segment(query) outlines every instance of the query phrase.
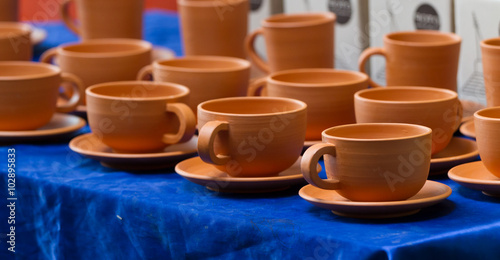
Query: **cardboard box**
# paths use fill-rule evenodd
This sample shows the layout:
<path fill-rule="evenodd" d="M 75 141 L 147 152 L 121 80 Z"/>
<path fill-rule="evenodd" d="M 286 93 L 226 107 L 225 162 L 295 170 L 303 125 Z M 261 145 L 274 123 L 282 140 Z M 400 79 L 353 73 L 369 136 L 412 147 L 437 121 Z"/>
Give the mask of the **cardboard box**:
<path fill-rule="evenodd" d="M 458 92 L 461 99 L 469 100 L 486 105 L 486 101 L 484 83 L 480 44 L 482 40 L 499 36 L 500 28 L 500 17 L 496 11 L 500 9 L 500 1 L 494 0 L 456 0 L 455 5 L 456 33 L 462 37 L 458 84 L 459 84 Z"/>
<path fill-rule="evenodd" d="M 335 13 L 337 17 L 335 29 L 335 68 L 358 71 L 357 61 L 361 52 L 369 45 L 367 32 L 368 26 L 368 0 L 284 0 L 284 9 L 285 13 L 316 12 L 325 12 L 329 11 Z"/>
<path fill-rule="evenodd" d="M 410 31 L 419 29 L 436 30 L 447 32 L 454 32 L 454 21 L 453 0 L 435 0 L 431 1 L 427 0 L 371 0 L 369 4 L 369 28 L 370 46 L 375 47 L 383 47 L 383 36 L 391 32 L 398 31 Z M 378 56 L 374 56 L 370 58 L 371 72 L 371 76 L 374 81 L 385 86 L 385 58 Z"/>

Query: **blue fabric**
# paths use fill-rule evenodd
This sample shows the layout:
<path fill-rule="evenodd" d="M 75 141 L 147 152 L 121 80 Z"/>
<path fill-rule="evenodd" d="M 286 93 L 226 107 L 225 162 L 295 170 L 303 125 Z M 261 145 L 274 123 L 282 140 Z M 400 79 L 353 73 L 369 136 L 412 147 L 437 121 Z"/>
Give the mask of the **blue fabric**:
<path fill-rule="evenodd" d="M 68 149 L 69 137 L 56 142 L 13 144 L 0 146 L 0 197 L 4 205 L 0 205 L 0 259 L 12 259 L 14 255 L 7 251 L 6 235 L 8 231 L 7 168 L 8 149 L 14 148 L 16 156 L 16 259 L 291 259 L 500 259 L 500 199 L 488 197 L 477 191 L 464 188 L 443 176 L 431 178 L 449 185 L 453 190 L 452 195 L 444 202 L 425 209 L 413 216 L 387 220 L 362 220 L 339 217 L 324 209 L 318 208 L 301 199 L 297 194 L 299 187 L 276 193 L 249 195 L 219 194 L 187 181 L 170 169 L 153 172 L 128 172 L 105 168 L 96 161 L 82 157 Z M 159 32 L 146 30 L 146 39 L 158 41 L 153 43 L 171 48 L 179 54 L 180 48 L 176 16 L 168 13 L 150 12 L 146 15 L 146 27 Z M 50 37 L 40 47 L 47 48 L 72 39 L 65 28 L 59 24 L 45 24 Z M 90 132 L 87 126 L 77 134 Z"/>

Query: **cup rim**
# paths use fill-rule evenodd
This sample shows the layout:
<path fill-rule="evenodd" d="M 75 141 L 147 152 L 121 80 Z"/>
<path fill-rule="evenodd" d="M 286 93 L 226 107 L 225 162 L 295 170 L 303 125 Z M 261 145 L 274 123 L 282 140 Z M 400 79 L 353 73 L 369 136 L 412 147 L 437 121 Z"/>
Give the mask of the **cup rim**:
<path fill-rule="evenodd" d="M 479 110 L 475 112 L 473 116 L 478 119 L 492 121 L 496 121 L 500 122 L 500 117 L 497 118 L 480 115 L 483 114 L 485 112 L 496 110 L 500 111 L 500 107 L 488 107 Z"/>
<path fill-rule="evenodd" d="M 490 38 L 483 40 L 480 42 L 480 46 L 484 48 L 496 49 L 500 49 L 500 37 L 493 37 L 495 38 Z M 494 45 L 490 43 L 494 41 L 498 41 L 499 43 L 498 45 Z"/>
<path fill-rule="evenodd" d="M 380 142 L 391 141 L 404 140 L 421 137 L 423 136 L 432 134 L 432 129 L 428 127 L 422 125 L 403 123 L 358 123 L 354 124 L 350 124 L 335 126 L 324 130 L 321 135 L 323 140 L 326 138 L 331 139 L 346 141 L 367 142 L 375 142 L 373 141 Z M 361 126 L 410 126 L 414 128 L 418 128 L 422 130 L 422 133 L 418 134 L 410 135 L 403 137 L 382 138 L 384 139 L 376 138 L 360 138 L 342 137 L 329 134 L 327 133 L 336 129 L 347 128 L 355 128 Z"/>
<path fill-rule="evenodd" d="M 60 55 L 76 57 L 91 58 L 99 58 L 118 57 L 136 55 L 145 53 L 152 50 L 152 44 L 146 41 L 137 39 L 119 38 L 108 38 L 104 39 L 94 39 L 86 40 L 82 42 L 75 42 L 62 44 L 57 47 L 57 51 Z M 101 52 L 97 53 L 87 52 L 79 52 L 75 51 L 67 50 L 68 47 L 79 46 L 94 45 L 97 44 L 123 44 L 134 45 L 140 48 L 132 50 L 112 52 Z"/>
<path fill-rule="evenodd" d="M 208 114 L 212 114 L 228 116 L 245 117 L 255 117 L 274 116 L 283 114 L 294 113 L 306 110 L 307 104 L 304 102 L 296 99 L 279 97 L 229 97 L 223 98 L 208 100 L 198 104 L 197 109 L 198 113 L 203 112 Z M 243 114 L 222 112 L 210 110 L 205 109 L 204 106 L 208 104 L 215 103 L 230 101 L 236 101 L 239 100 L 274 100 L 285 101 L 299 105 L 301 107 L 291 110 L 266 113 L 250 114 Z"/>
<path fill-rule="evenodd" d="M 131 101 L 138 102 L 142 101 L 146 102 L 151 101 L 159 101 L 167 99 L 173 99 L 180 98 L 186 96 L 190 94 L 190 90 L 185 86 L 180 84 L 167 82 L 138 81 L 117 81 L 113 82 L 109 82 L 96 84 L 86 88 L 85 93 L 88 96 L 101 99 L 110 100 Z M 113 96 L 100 94 L 93 92 L 96 89 L 106 87 L 120 88 L 123 86 L 136 85 L 140 85 L 144 85 L 160 87 L 166 87 L 175 88 L 183 92 L 175 95 L 164 96 L 150 97 L 133 97 Z"/>
<path fill-rule="evenodd" d="M 153 67 L 158 68 L 162 70 L 167 70 L 179 72 L 204 73 L 215 73 L 226 72 L 239 71 L 243 70 L 250 69 L 251 63 L 248 61 L 240 58 L 223 56 L 196 55 L 192 55 L 178 58 L 158 60 L 153 62 Z M 235 64 L 235 66 L 230 68 L 198 68 L 175 66 L 170 63 L 178 62 L 179 61 L 221 61 L 230 62 Z"/>
<path fill-rule="evenodd" d="M 50 64 L 37 62 L 27 61 L 0 61 L 0 66 L 4 65 L 10 67 L 14 66 L 22 68 L 26 68 L 27 66 L 38 67 L 42 67 L 47 69 L 47 72 L 35 74 L 22 75 L 18 76 L 0 76 L 0 81 L 14 81 L 19 80 L 36 79 L 50 77 L 55 76 L 61 74 L 61 69 L 58 67 Z"/>
<path fill-rule="evenodd" d="M 277 14 L 271 16 L 265 19 L 261 22 L 262 27 L 273 28 L 292 28 L 297 27 L 312 26 L 326 23 L 331 22 L 335 23 L 336 19 L 336 15 L 331 12 L 312 12 L 310 13 L 297 13 L 291 14 L 287 13 Z M 317 19 L 313 19 L 306 21 L 282 22 L 277 21 L 287 18 L 293 18 L 295 17 L 299 18 L 306 17 L 317 17 Z"/>
<path fill-rule="evenodd" d="M 368 76 L 364 73 L 359 72 L 355 71 L 344 70 L 324 68 L 303 68 L 301 69 L 295 69 L 279 71 L 273 73 L 267 77 L 267 81 L 270 83 L 286 85 L 292 87 L 338 87 L 348 85 L 359 84 L 368 81 Z M 279 80 L 275 79 L 276 76 L 280 76 L 290 74 L 295 74 L 300 73 L 306 74 L 313 72 L 321 72 L 335 74 L 345 74 L 354 75 L 359 77 L 359 79 L 350 81 L 334 83 L 327 82 L 323 83 L 298 83 L 286 81 Z"/>
<path fill-rule="evenodd" d="M 375 103 L 396 104 L 424 104 L 440 102 L 447 101 L 455 99 L 458 99 L 458 94 L 451 90 L 440 88 L 431 87 L 415 86 L 389 86 L 391 87 L 376 88 L 364 89 L 356 92 L 354 96 L 356 100 L 361 100 L 367 102 Z M 448 97 L 429 100 L 422 100 L 404 101 L 386 100 L 374 99 L 361 96 L 366 93 L 375 92 L 379 92 L 390 91 L 392 90 L 415 90 L 437 92 L 450 94 L 450 96 Z"/>
<path fill-rule="evenodd" d="M 413 31 L 399 31 L 386 34 L 383 38 L 385 42 L 393 44 L 406 46 L 423 47 L 423 46 L 427 47 L 431 47 L 446 46 L 461 43 L 461 37 L 454 33 L 430 30 L 417 30 Z M 421 34 L 434 35 L 439 35 L 448 36 L 450 39 L 446 41 L 426 42 L 413 42 L 391 39 L 391 37 L 398 35 L 423 35 Z"/>
<path fill-rule="evenodd" d="M 213 7 L 218 5 L 221 6 L 228 5 L 227 2 L 232 1 L 236 3 L 230 5 L 232 5 L 242 3 L 246 1 L 247 0 L 228 0 L 222 1 L 208 0 L 204 1 L 186 0 L 177 0 L 177 4 L 180 5 L 184 6 L 197 7 Z"/>
<path fill-rule="evenodd" d="M 29 24 L 20 22 L 5 21 L 1 21 L 0 24 L 0 28 L 4 28 L 17 29 L 22 31 L 23 32 L 15 35 L 21 35 L 26 34 L 30 35 L 33 29 L 32 28 Z M 8 38 L 11 36 L 0 36 L 0 38 Z"/>

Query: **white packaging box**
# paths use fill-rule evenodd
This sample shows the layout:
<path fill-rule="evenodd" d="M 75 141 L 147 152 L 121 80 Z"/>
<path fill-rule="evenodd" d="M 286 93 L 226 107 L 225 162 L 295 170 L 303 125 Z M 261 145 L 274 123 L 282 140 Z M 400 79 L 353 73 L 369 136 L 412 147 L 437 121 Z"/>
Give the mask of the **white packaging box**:
<path fill-rule="evenodd" d="M 285 13 L 324 12 L 330 11 L 336 14 L 337 18 L 335 28 L 334 44 L 335 48 L 334 57 L 335 55 L 335 68 L 350 70 L 358 70 L 357 62 L 360 54 L 365 48 L 369 46 L 367 31 L 368 31 L 368 0 L 284 0 L 284 9 Z"/>
<path fill-rule="evenodd" d="M 455 0 L 455 13 L 456 33 L 462 37 L 458 83 L 459 85 L 458 92 L 461 99 L 469 100 L 486 105 L 482 61 L 481 56 L 480 41 L 491 38 L 500 36 L 500 16 L 498 15 L 500 10 L 500 1 L 496 0 Z"/>
<path fill-rule="evenodd" d="M 370 47 L 383 47 L 383 36 L 391 32 L 400 31 L 411 31 L 419 29 L 436 30 L 447 32 L 454 32 L 454 23 L 453 0 L 371 0 L 369 4 Z M 382 85 L 386 85 L 385 74 L 385 59 L 380 56 L 373 56 L 370 58 L 371 72 L 371 76 L 374 81 Z"/>

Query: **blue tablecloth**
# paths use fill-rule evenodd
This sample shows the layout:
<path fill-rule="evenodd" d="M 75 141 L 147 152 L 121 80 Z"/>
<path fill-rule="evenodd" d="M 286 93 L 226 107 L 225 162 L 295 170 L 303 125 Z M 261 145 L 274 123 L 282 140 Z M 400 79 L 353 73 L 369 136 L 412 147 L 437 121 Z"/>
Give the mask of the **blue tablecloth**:
<path fill-rule="evenodd" d="M 15 256 L 20 259 L 291 259 L 500 259 L 500 199 L 488 197 L 479 192 L 462 187 L 443 176 L 431 178 L 451 186 L 454 192 L 447 200 L 411 216 L 384 220 L 368 220 L 352 219 L 333 215 L 330 211 L 313 206 L 296 195 L 299 187 L 276 193 L 241 195 L 217 193 L 183 179 L 171 169 L 154 172 L 128 172 L 105 168 L 96 161 L 85 158 L 71 151 L 68 146 L 69 137 L 55 142 L 14 144 L 0 146 L 0 195 L 4 205 L 0 205 L 0 259 L 10 259 L 15 255 L 7 250 L 9 208 L 7 174 L 8 149 L 15 148 L 16 163 Z M 146 16 L 146 38 L 155 44 L 168 47 L 181 54 L 177 17 L 171 13 L 149 12 Z M 61 24 L 45 24 L 50 37 L 38 47 L 43 49 L 76 39 Z M 90 132 L 87 126 L 76 134 Z"/>

